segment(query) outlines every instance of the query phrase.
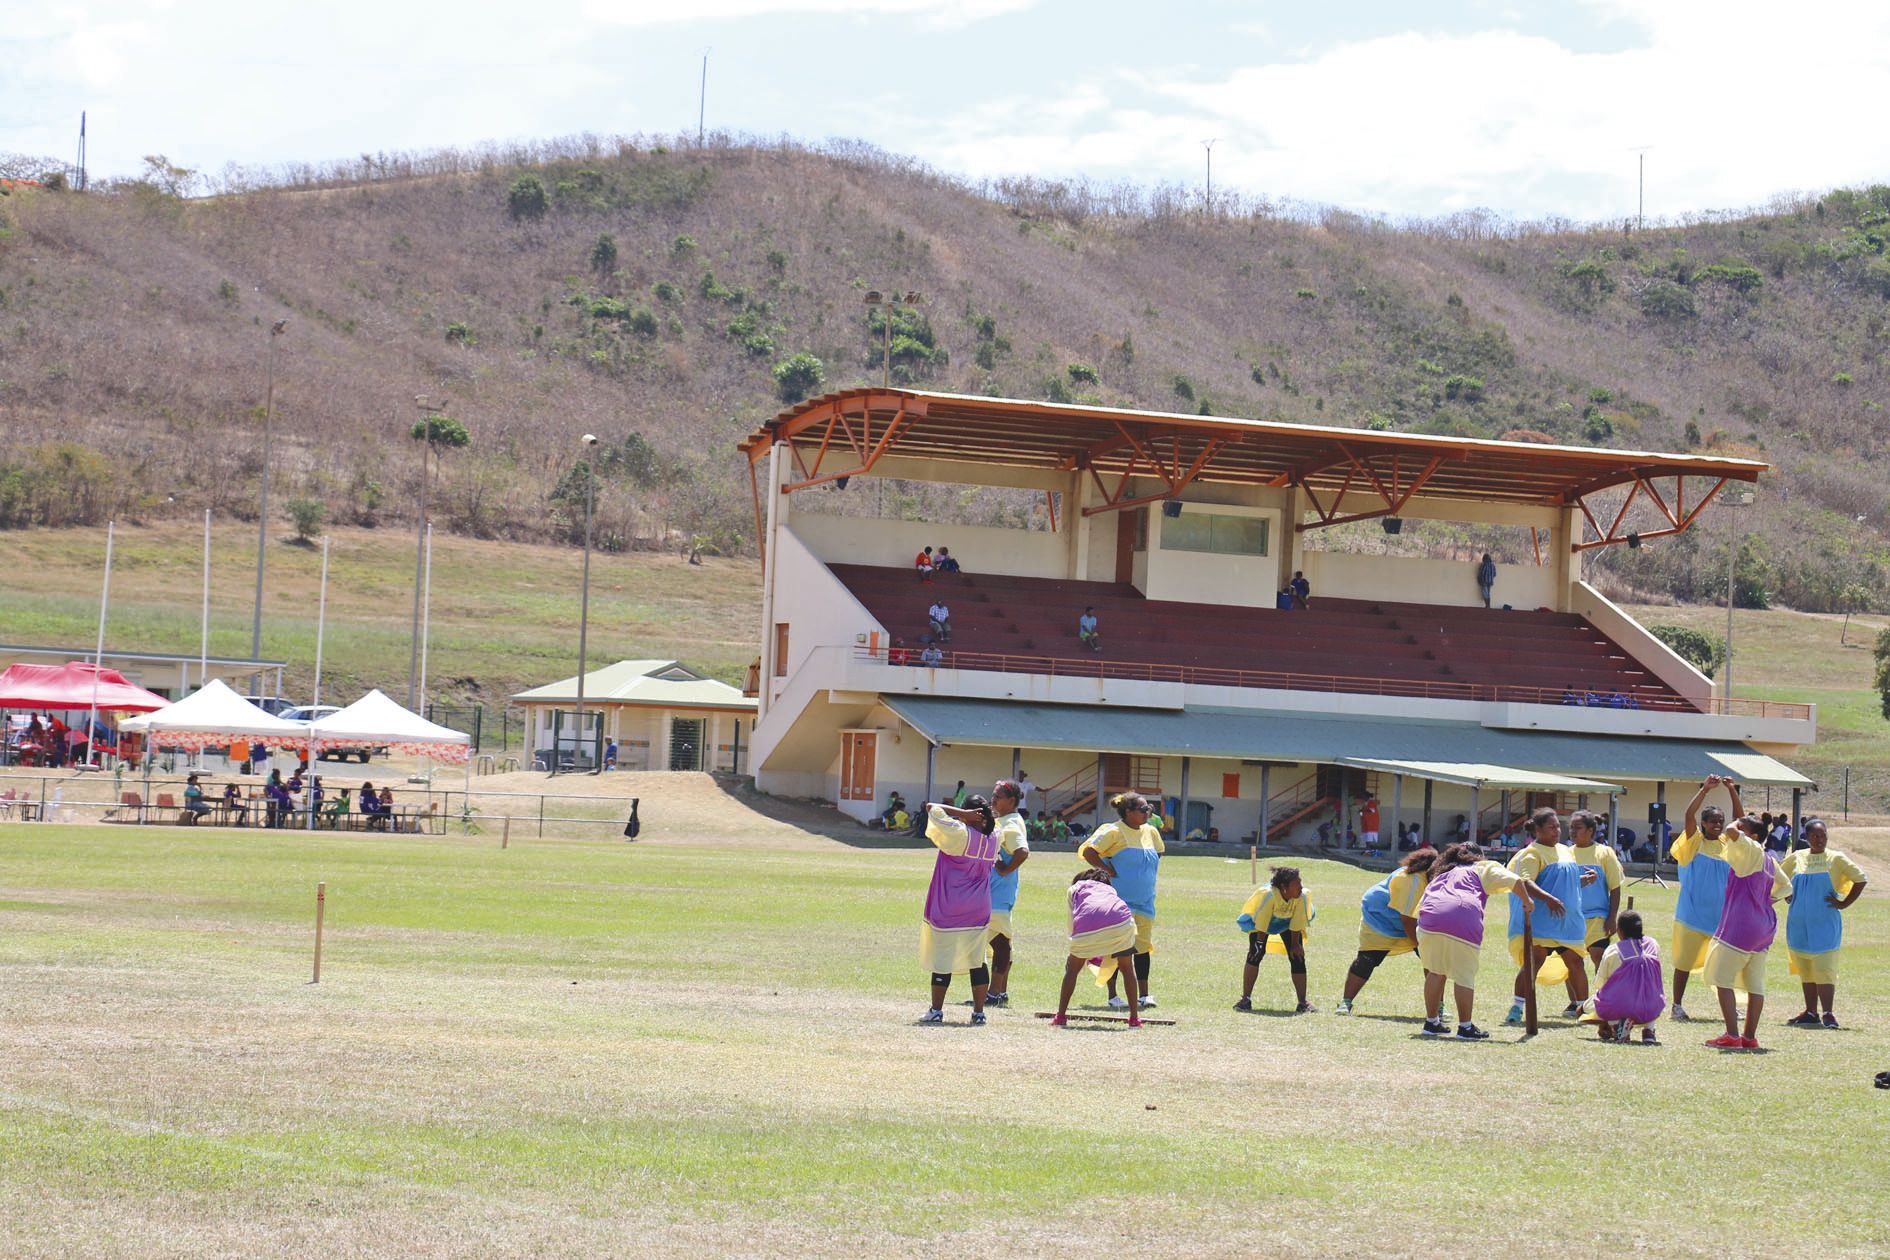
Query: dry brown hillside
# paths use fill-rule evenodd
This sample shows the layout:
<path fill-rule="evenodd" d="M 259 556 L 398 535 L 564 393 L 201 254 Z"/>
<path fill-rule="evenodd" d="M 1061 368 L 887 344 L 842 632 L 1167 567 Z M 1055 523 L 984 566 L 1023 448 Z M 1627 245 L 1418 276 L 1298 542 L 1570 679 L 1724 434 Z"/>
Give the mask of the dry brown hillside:
<path fill-rule="evenodd" d="M 858 299 L 867 286 L 923 291 L 923 316 L 899 325 L 897 375 L 937 388 L 1479 435 L 1522 429 L 1593 444 L 1756 451 L 1781 467 L 1761 499 L 1742 585 L 1810 609 L 1883 594 L 1886 366 L 1890 189 L 1834 193 L 1740 216 L 1659 228 L 1500 228 L 1474 218 L 1399 228 L 1339 213 L 1182 213 L 1168 200 L 1027 184 L 977 190 L 879 154 L 735 144 L 672 151 L 586 138 L 538 145 L 529 161 L 446 154 L 280 177 L 275 185 L 184 199 L 158 180 L 84 194 L 20 189 L 0 205 L 0 525 L 72 523 L 200 510 L 254 514 L 269 323 L 288 317 L 277 364 L 275 504 L 298 496 L 324 503 L 332 520 L 369 524 L 408 516 L 418 486 L 414 395 L 427 392 L 472 432 L 471 446 L 444 454 L 435 500 L 453 530 L 486 537 L 568 537 L 571 518 L 558 491 L 583 431 L 608 439 L 599 533 L 610 547 L 671 529 L 746 548 L 749 517 L 732 441 L 783 401 L 772 369 L 803 351 L 821 360 L 825 389 L 874 376 L 879 338 Z M 1709 598 L 1724 571 L 1724 535 L 1710 531 L 1605 561 L 1649 593 Z M 945 499 L 916 492 L 889 498 L 887 511 L 942 512 Z"/>

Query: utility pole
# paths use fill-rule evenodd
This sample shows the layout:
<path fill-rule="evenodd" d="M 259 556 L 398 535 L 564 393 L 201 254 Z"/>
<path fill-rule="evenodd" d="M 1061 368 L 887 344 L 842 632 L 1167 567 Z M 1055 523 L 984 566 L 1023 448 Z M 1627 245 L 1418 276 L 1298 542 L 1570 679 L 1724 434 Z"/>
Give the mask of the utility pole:
<path fill-rule="evenodd" d="M 883 309 L 883 367 L 882 388 L 890 388 L 890 358 L 892 319 L 895 309 L 900 306 L 915 307 L 924 304 L 923 296 L 915 291 L 907 291 L 902 295 L 895 291 L 870 290 L 861 297 L 864 305 Z"/>
<path fill-rule="evenodd" d="M 1206 154 L 1206 181 L 1204 201 L 1206 214 L 1211 217 L 1212 213 L 1212 148 L 1218 138 L 1202 141 Z"/>
<path fill-rule="evenodd" d="M 1636 231 L 1644 230 L 1645 153 L 1653 146 L 1640 146 L 1630 150 L 1638 154 L 1638 174 Z"/>
<path fill-rule="evenodd" d="M 418 678 L 424 574 L 430 469 L 430 450 L 432 442 L 432 407 L 427 394 L 414 396 L 414 402 L 421 412 L 421 435 L 422 469 L 418 515 L 416 529 L 416 563 L 414 585 L 414 599 L 410 637 L 410 662 L 406 706 L 412 711 L 418 699 Z"/>
<path fill-rule="evenodd" d="M 704 127 L 706 112 L 706 79 L 709 53 L 711 49 L 705 48 L 702 55 L 701 82 L 699 98 L 698 143 L 699 148 L 703 145 L 705 132 Z"/>
<path fill-rule="evenodd" d="M 273 323 L 270 330 L 267 353 L 267 377 L 263 440 L 263 459 L 259 503 L 259 526 L 254 608 L 252 629 L 251 660 L 260 659 L 261 622 L 264 592 L 264 569 L 268 523 L 268 497 L 270 477 L 271 423 L 273 412 L 273 393 L 274 365 L 277 340 L 284 334 L 288 322 L 286 318 Z M 251 678 L 251 694 L 259 697 L 261 690 L 261 674 L 253 674 Z"/>

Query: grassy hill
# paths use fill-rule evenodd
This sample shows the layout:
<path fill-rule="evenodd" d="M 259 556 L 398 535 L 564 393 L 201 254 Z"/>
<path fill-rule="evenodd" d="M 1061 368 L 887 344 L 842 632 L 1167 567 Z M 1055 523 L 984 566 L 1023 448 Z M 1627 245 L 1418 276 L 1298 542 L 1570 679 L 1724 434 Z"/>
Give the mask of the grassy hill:
<path fill-rule="evenodd" d="M 744 144 L 675 150 L 585 138 L 534 145 L 529 152 L 386 159 L 183 199 L 188 180 L 167 178 L 86 195 L 30 190 L 0 199 L 0 527 L 254 513 L 269 324 L 289 317 L 277 364 L 275 502 L 306 496 L 345 525 L 399 524 L 417 497 L 416 393 L 466 422 L 473 444 L 444 458 L 433 500 L 444 525 L 471 538 L 570 540 L 574 515 L 558 492 L 586 430 L 612 443 L 600 504 L 600 537 L 613 548 L 683 532 L 752 550 L 750 517 L 732 440 L 783 402 L 771 369 L 797 352 L 818 357 L 829 389 L 875 376 L 880 335 L 858 299 L 867 287 L 922 290 L 928 303 L 896 326 L 896 377 L 948 389 L 1461 434 L 1539 433 L 1561 441 L 1761 454 L 1780 468 L 1747 522 L 1749 585 L 1798 608 L 1885 597 L 1884 446 L 1890 189 L 1845 192 L 1662 228 L 1503 227 L 1472 217 L 1400 228 L 1344 214 L 1184 213 L 1162 199 L 1029 182 L 976 190 L 883 154 Z M 1711 534 L 1597 559 L 1615 582 L 1681 598 L 1701 598 L 1721 570 Z M 888 511 L 1003 511 L 918 492 L 892 496 Z"/>

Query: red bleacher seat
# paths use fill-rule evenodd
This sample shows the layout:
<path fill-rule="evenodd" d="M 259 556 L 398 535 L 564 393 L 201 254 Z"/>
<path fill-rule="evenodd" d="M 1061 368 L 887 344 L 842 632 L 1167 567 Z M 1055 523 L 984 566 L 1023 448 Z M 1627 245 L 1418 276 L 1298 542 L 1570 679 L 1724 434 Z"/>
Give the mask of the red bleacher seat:
<path fill-rule="evenodd" d="M 1629 697 L 1639 708 L 1692 709 L 1691 705 L 1580 615 L 1531 610 L 1505 611 L 1315 596 L 1310 609 L 1295 611 L 1145 599 L 1132 585 L 964 572 L 919 588 L 906 568 L 835 564 L 829 568 L 887 630 L 916 649 L 929 628 L 927 608 L 937 598 L 951 607 L 950 653 L 1043 659 L 1002 663 L 1023 672 L 1050 672 L 1049 661 L 1080 661 L 1105 676 L 1136 677 L 1150 668 L 1203 671 L 1199 681 L 1237 682 L 1206 671 L 1244 671 L 1247 685 L 1296 689 L 1556 701 L 1563 692 Z M 1093 656 L 1078 644 L 1075 625 L 1085 606 L 1093 606 L 1100 621 L 1102 652 Z M 973 668 L 999 668 L 999 663 L 972 659 L 961 663 Z"/>

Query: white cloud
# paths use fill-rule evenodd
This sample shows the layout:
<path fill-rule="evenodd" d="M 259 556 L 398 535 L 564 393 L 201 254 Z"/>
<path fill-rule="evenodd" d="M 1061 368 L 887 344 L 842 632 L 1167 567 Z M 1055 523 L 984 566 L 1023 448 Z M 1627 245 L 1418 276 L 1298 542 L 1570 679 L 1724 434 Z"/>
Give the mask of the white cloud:
<path fill-rule="evenodd" d="M 1864 121 L 1876 117 L 1890 79 L 1890 7 L 1855 4 L 1741 13 L 1699 0 L 1629 6 L 1617 0 L 1591 0 L 1611 15 L 1632 19 L 1643 33 L 1637 45 L 1619 51 L 1576 52 L 1544 37 L 1503 30 L 1457 35 L 1403 33 L 1339 44 L 1321 52 L 1205 78 L 1197 74 L 1113 72 L 1074 89 L 1065 108 L 1013 99 L 956 117 L 927 158 L 982 176 L 1026 171 L 1196 181 L 1202 170 L 1199 140 L 1215 135 L 1215 186 L 1237 185 L 1256 193 L 1424 216 L 1484 205 L 1523 216 L 1615 217 L 1633 211 L 1636 146 L 1647 145 L 1649 216 L 1755 204 L 1778 192 L 1883 177 L 1890 166 L 1890 141 Z"/>
<path fill-rule="evenodd" d="M 788 15 L 867 18 L 910 17 L 935 28 L 955 28 L 1034 7 L 1036 0 L 689 0 L 688 4 L 668 0 L 585 0 L 583 11 L 594 20 L 628 26 L 678 25 Z"/>

